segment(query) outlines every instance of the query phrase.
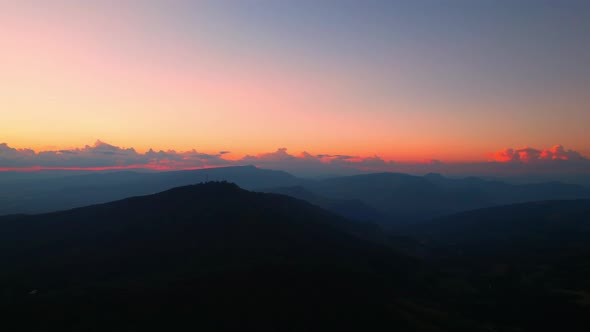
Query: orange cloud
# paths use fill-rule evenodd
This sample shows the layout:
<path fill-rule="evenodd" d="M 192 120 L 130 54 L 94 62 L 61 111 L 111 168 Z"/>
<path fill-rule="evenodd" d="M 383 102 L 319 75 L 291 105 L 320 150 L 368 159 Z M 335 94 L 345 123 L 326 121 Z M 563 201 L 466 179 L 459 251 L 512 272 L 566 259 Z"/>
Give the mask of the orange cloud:
<path fill-rule="evenodd" d="M 306 152 L 291 155 L 286 148 L 280 148 L 273 152 L 246 156 L 240 159 L 226 159 L 227 151 L 212 154 L 202 153 L 194 150 L 178 152 L 174 150 L 160 151 L 149 150 L 144 153 L 137 152 L 134 148 L 124 148 L 99 141 L 81 148 L 61 150 L 35 151 L 31 149 L 15 149 L 4 143 L 0 144 L 0 171 L 78 170 L 99 171 L 133 169 L 148 169 L 160 171 L 195 169 L 228 166 L 253 165 L 263 168 L 282 170 L 305 176 L 357 174 L 361 172 L 401 172 L 415 174 L 435 173 L 454 174 L 487 175 L 534 173 L 555 174 L 573 174 L 590 173 L 590 160 L 575 151 L 566 149 L 560 145 L 541 150 L 529 147 L 517 148 L 509 148 L 488 154 L 489 162 L 447 163 L 436 160 L 424 160 L 420 162 L 401 162 L 386 160 L 376 155 L 367 157 L 335 154 L 313 154 Z"/>
<path fill-rule="evenodd" d="M 200 153 L 195 150 L 180 152 L 172 150 L 155 152 L 151 149 L 145 153 L 138 153 L 134 148 L 122 148 L 97 140 L 93 146 L 87 145 L 83 148 L 65 150 L 45 151 L 36 152 L 30 149 L 15 149 L 10 147 L 5 143 L 0 144 L 0 171 L 8 171 L 61 170 L 105 170 L 134 169 L 171 170 L 204 168 L 228 165 L 230 162 L 221 157 L 227 152 L 221 152 L 217 154 L 210 154 Z"/>
<path fill-rule="evenodd" d="M 491 153 L 488 154 L 489 161 L 500 162 L 522 162 L 527 163 L 531 162 L 555 160 L 581 160 L 585 159 L 579 152 L 572 150 L 567 150 L 561 145 L 556 145 L 551 148 L 540 150 L 529 147 L 518 148 L 518 149 L 509 148 Z"/>

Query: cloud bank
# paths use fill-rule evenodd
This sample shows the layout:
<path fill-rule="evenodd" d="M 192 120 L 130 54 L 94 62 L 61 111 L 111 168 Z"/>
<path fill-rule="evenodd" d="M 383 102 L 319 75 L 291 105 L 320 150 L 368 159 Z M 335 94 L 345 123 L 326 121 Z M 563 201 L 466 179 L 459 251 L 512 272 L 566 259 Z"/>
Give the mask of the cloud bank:
<path fill-rule="evenodd" d="M 184 152 L 177 152 L 173 150 L 155 152 L 151 149 L 145 153 L 138 153 L 132 148 L 125 149 L 97 140 L 93 146 L 87 145 L 83 148 L 66 150 L 46 151 L 36 152 L 30 149 L 15 149 L 10 147 L 5 143 L 0 144 L 0 170 L 10 170 L 59 169 L 122 169 L 143 168 L 157 170 L 171 170 L 200 168 L 230 165 L 231 162 L 222 158 L 226 151 L 222 151 L 217 154 L 210 154 L 200 153 L 195 150 Z"/>
<path fill-rule="evenodd" d="M 400 172 L 416 174 L 430 173 L 484 175 L 537 174 L 590 174 L 590 160 L 575 151 L 566 149 L 560 145 L 545 149 L 537 149 L 529 147 L 506 149 L 487 154 L 489 161 L 468 163 L 447 163 L 436 160 L 432 160 L 415 163 L 390 161 L 385 160 L 378 156 L 363 157 L 348 155 L 312 154 L 305 152 L 298 154 L 290 154 L 286 148 L 280 148 L 273 152 L 246 156 L 237 160 L 224 159 L 228 151 L 222 151 L 214 154 L 202 153 L 195 150 L 180 152 L 174 150 L 158 151 L 150 150 L 142 154 L 131 148 L 122 148 L 98 140 L 94 145 L 74 149 L 36 152 L 30 149 L 15 149 L 4 143 L 0 144 L 0 171 L 26 171 L 59 169 L 68 170 L 105 170 L 128 169 L 175 170 L 244 165 L 253 165 L 263 168 L 283 170 L 299 175 L 340 175 L 367 172 Z"/>
<path fill-rule="evenodd" d="M 523 162 L 527 163 L 532 162 L 538 162 L 556 160 L 565 160 L 578 161 L 586 159 L 579 153 L 572 150 L 566 150 L 562 145 L 555 145 L 553 148 L 540 150 L 529 147 L 525 147 L 516 149 L 510 148 L 495 152 L 487 155 L 491 161 L 504 162 Z"/>

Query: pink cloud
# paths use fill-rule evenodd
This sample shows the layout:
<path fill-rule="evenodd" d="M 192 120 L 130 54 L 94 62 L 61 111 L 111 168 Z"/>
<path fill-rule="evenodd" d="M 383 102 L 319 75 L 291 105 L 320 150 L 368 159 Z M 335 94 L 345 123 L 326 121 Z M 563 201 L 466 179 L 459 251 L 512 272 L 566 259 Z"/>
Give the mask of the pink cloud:
<path fill-rule="evenodd" d="M 378 156 L 364 157 L 345 155 L 340 155 L 320 154 L 314 155 L 306 152 L 296 155 L 289 154 L 286 148 L 280 148 L 276 151 L 271 153 L 266 153 L 255 156 L 246 156 L 239 161 L 245 163 L 250 163 L 260 167 L 285 170 L 294 172 L 313 173 L 327 173 L 334 172 L 339 174 L 363 171 L 389 171 L 394 164 L 394 161 L 386 161 Z"/>
<path fill-rule="evenodd" d="M 561 145 L 556 145 L 550 149 L 544 149 L 540 155 L 541 159 L 562 160 L 580 160 L 585 159 L 580 153 L 572 150 L 567 150 Z"/>
<path fill-rule="evenodd" d="M 15 149 L 4 143 L 0 144 L 0 171 L 27 171 L 60 169 L 65 170 L 103 170 L 134 169 L 171 170 L 194 169 L 227 166 L 253 165 L 263 168 L 283 170 L 302 176 L 356 174 L 362 172 L 400 172 L 416 174 L 423 174 L 432 172 L 450 174 L 491 175 L 532 173 L 557 174 L 573 174 L 590 173 L 590 160 L 575 151 L 566 149 L 560 145 L 541 150 L 529 147 L 517 148 L 509 148 L 488 154 L 489 162 L 447 163 L 436 160 L 425 160 L 421 162 L 398 162 L 385 160 L 377 155 L 366 157 L 349 155 L 315 154 L 304 152 L 297 154 L 290 154 L 286 148 L 280 148 L 273 152 L 249 155 L 237 160 L 224 159 L 225 151 L 212 154 L 202 153 L 195 150 L 178 152 L 174 150 L 160 151 L 150 150 L 144 153 L 138 153 L 135 149 L 118 147 L 98 140 L 94 144 L 79 148 L 64 150 L 52 150 L 36 152 L 30 149 Z"/>
<path fill-rule="evenodd" d="M 138 153 L 132 148 L 121 148 L 98 140 L 91 146 L 87 145 L 83 148 L 64 150 L 42 151 L 37 153 L 29 149 L 15 149 L 10 147 L 5 143 L 0 144 L 0 170 L 7 170 L 77 169 L 98 170 L 144 168 L 158 170 L 169 170 L 202 168 L 226 165 L 230 162 L 220 157 L 225 153 L 213 154 L 200 153 L 195 150 L 183 152 L 177 152 L 173 150 L 155 152 L 151 149 L 145 153 Z"/>
<path fill-rule="evenodd" d="M 488 154 L 489 161 L 500 162 L 524 162 L 524 163 L 555 160 L 581 160 L 585 159 L 580 153 L 573 150 L 567 150 L 561 145 L 556 145 L 552 147 L 553 148 L 540 150 L 529 147 L 518 148 L 518 149 L 509 148 L 491 153 Z"/>

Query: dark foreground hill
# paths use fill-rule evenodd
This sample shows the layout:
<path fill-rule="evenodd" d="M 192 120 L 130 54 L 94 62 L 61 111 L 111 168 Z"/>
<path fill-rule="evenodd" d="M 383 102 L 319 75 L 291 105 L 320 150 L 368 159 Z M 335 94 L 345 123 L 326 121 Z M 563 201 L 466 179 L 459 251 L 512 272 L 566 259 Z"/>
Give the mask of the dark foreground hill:
<path fill-rule="evenodd" d="M 432 329 L 446 331 L 473 330 L 470 323 L 437 314 L 406 294 L 414 283 L 412 275 L 417 265 L 415 260 L 397 254 L 388 248 L 363 239 L 363 231 L 350 222 L 303 201 L 280 195 L 248 192 L 228 183 L 209 183 L 173 189 L 162 193 L 66 211 L 32 216 L 11 216 L 0 218 L 0 304 L 5 323 L 16 322 L 19 330 L 100 331 L 190 330 L 290 330 L 351 329 L 419 331 Z"/>
<path fill-rule="evenodd" d="M 430 266 L 438 271 L 432 278 L 433 294 L 438 294 L 439 299 L 448 303 L 448 308 L 453 308 L 480 321 L 494 322 L 494 331 L 590 331 L 590 200 L 570 200 L 566 201 L 545 201 L 496 207 L 476 210 L 440 218 L 416 227 L 412 230 L 412 238 L 421 241 L 421 252 L 428 252 Z"/>
<path fill-rule="evenodd" d="M 352 222 L 303 201 L 280 195 L 249 192 L 224 182 L 181 187 L 155 194 L 72 210 L 32 216 L 20 215 L 0 217 L 0 310 L 4 324 L 15 324 L 17 330 L 53 331 L 240 330 L 278 331 L 341 330 L 399 331 L 588 331 L 590 324 L 590 263 L 589 200 L 531 203 L 478 210 L 442 218 L 408 229 L 408 234 L 390 236 L 390 243 L 372 224 Z M 394 248 L 402 248 L 409 256 L 400 254 Z"/>
<path fill-rule="evenodd" d="M 505 253 L 515 258 L 515 251 L 521 249 L 525 254 L 543 255 L 564 254 L 567 248 L 567 253 L 576 253 L 590 249 L 590 200 L 586 199 L 574 200 L 543 201 L 517 204 L 474 210 L 435 219 L 422 225 L 415 227 L 416 233 L 442 245 L 451 246 L 462 252 L 473 251 L 484 254 L 495 255 Z M 559 248 L 557 252 L 552 251 Z"/>

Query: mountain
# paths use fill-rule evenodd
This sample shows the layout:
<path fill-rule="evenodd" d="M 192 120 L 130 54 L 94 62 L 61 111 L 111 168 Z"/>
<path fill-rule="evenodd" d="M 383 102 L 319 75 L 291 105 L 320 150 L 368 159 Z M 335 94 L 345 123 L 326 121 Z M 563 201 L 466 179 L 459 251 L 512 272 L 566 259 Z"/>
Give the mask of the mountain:
<path fill-rule="evenodd" d="M 94 173 L 71 176 L 58 176 L 54 174 L 9 180 L 0 181 L 0 215 L 20 213 L 38 213 L 55 211 L 111 201 L 133 196 L 150 194 L 176 187 L 212 180 L 224 180 L 233 182 L 248 190 L 281 193 L 305 200 L 349 219 L 366 220 L 378 223 L 382 226 L 402 229 L 409 224 L 427 221 L 436 217 L 474 209 L 516 203 L 545 200 L 590 198 L 590 189 L 581 186 L 552 182 L 529 184 L 514 184 L 471 177 L 460 179 L 448 178 L 438 174 L 419 176 L 397 173 L 377 173 L 316 180 L 298 178 L 286 172 L 262 169 L 251 166 L 240 166 L 197 170 L 165 172 L 144 172 L 134 171 Z"/>
<path fill-rule="evenodd" d="M 430 277 L 433 281 L 431 292 L 447 302 L 447 306 L 482 321 L 495 322 L 495 331 L 501 325 L 507 331 L 517 328 L 528 331 L 588 331 L 590 327 L 590 200 L 560 200 L 535 202 L 480 209 L 438 218 L 412 228 L 409 234 L 420 246 L 420 252 L 437 272 Z"/>
<path fill-rule="evenodd" d="M 0 215 L 20 213 L 39 213 L 55 211 L 111 201 L 133 196 L 150 194 L 180 186 L 188 185 L 211 180 L 223 180 L 235 183 L 246 189 L 255 189 L 268 187 L 297 185 L 304 181 L 285 172 L 279 171 L 260 169 L 253 166 L 227 167 L 184 171 L 154 172 L 125 171 L 84 174 L 80 175 L 24 178 L 17 178 L 10 181 L 5 179 L 0 188 Z"/>
<path fill-rule="evenodd" d="M 417 300 L 404 296 L 414 283 L 412 274 L 418 264 L 416 260 L 399 254 L 387 247 L 369 241 L 352 231 L 351 222 L 303 201 L 281 195 L 250 192 L 228 183 L 220 182 L 181 187 L 152 195 L 130 198 L 114 202 L 41 215 L 13 215 L 0 218 L 0 307 L 7 321 L 16 321 L 21 330 L 99 331 L 174 330 L 179 328 L 214 330 L 299 330 L 332 328 L 424 330 L 473 331 L 469 323 L 440 317 Z"/>
<path fill-rule="evenodd" d="M 198 329 L 209 330 L 313 330 L 488 331 L 587 331 L 590 324 L 590 233 L 589 224 L 590 200 L 550 201 L 486 208 L 438 218 L 406 228 L 406 234 L 391 233 L 388 244 L 371 223 L 351 221 L 302 200 L 282 195 L 247 191 L 227 182 L 208 182 L 103 204 L 38 215 L 13 215 L 0 217 L 0 307 L 4 324 L 17 324 L 20 330 L 53 331 L 130 331 Z"/>
<path fill-rule="evenodd" d="M 266 192 L 286 195 L 289 196 L 306 201 L 349 219 L 360 221 L 380 222 L 386 219 L 386 216 L 358 199 L 331 199 L 314 193 L 302 186 L 294 186 L 290 187 L 280 187 L 260 190 Z"/>
<path fill-rule="evenodd" d="M 502 182 L 485 180 L 474 177 L 459 179 L 450 179 L 437 174 L 430 174 L 423 176 L 415 176 L 398 173 L 374 173 L 370 174 L 332 178 L 307 184 L 306 188 L 316 194 L 340 200 L 347 200 L 354 199 L 359 200 L 389 217 L 381 223 L 389 226 L 398 226 L 420 221 L 426 221 L 436 217 L 479 208 L 506 204 L 545 200 L 590 198 L 590 189 L 580 186 L 555 182 L 547 183 L 515 185 Z"/>
<path fill-rule="evenodd" d="M 516 249 L 515 242 L 524 249 L 531 248 L 530 254 L 546 255 L 550 254 L 554 247 L 561 253 L 568 248 L 574 251 L 579 251 L 585 248 L 590 249 L 590 244 L 586 243 L 590 236 L 590 200 L 572 200 L 541 201 L 480 209 L 442 217 L 416 227 L 414 231 L 422 236 L 426 236 L 431 240 L 451 244 L 456 247 L 497 254 L 507 250 L 513 256 Z M 544 247 L 546 252 L 540 252 Z"/>

